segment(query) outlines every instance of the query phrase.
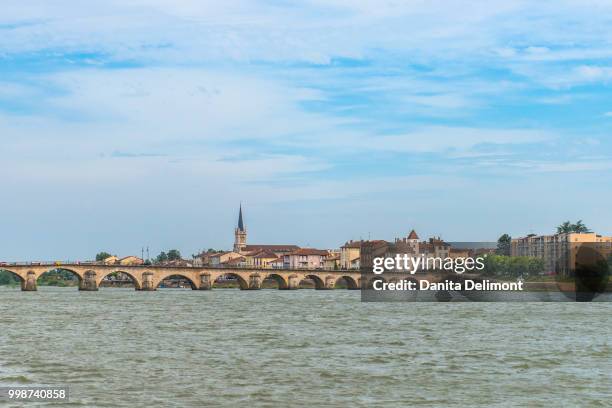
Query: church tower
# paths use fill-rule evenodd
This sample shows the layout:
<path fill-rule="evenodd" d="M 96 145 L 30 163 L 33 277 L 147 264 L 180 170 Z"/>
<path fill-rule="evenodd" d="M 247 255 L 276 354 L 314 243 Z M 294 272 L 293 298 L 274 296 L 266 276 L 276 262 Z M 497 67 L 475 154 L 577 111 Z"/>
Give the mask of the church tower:
<path fill-rule="evenodd" d="M 242 211 L 240 204 L 238 224 L 235 230 L 234 252 L 238 252 L 239 253 L 243 251 L 247 241 L 247 232 L 244 226 Z"/>

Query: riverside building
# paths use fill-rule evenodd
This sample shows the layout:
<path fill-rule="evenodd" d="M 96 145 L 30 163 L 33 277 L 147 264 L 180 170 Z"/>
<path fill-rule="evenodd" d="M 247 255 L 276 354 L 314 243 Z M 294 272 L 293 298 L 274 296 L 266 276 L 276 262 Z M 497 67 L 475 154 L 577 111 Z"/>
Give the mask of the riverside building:
<path fill-rule="evenodd" d="M 556 274 L 564 276 L 569 276 L 576 262 L 577 253 L 580 248 L 591 248 L 602 256 L 603 259 L 607 259 L 612 253 L 612 236 L 605 236 L 599 235 L 593 232 L 585 233 L 572 233 L 560 233 L 552 235 L 539 235 L 531 234 L 525 237 L 512 239 L 511 246 L 511 256 L 523 256 L 541 258 L 544 262 L 544 272 L 548 274 Z"/>

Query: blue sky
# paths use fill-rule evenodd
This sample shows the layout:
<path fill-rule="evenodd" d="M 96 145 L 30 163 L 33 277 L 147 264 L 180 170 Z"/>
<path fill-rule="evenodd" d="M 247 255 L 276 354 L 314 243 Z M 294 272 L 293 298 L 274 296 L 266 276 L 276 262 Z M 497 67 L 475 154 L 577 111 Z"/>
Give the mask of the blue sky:
<path fill-rule="evenodd" d="M 121 255 L 136 254 L 147 244 L 153 253 L 177 247 L 187 256 L 203 248 L 230 248 L 239 201 L 243 202 L 250 243 L 286 243 L 331 248 L 353 238 L 392 239 L 415 229 L 424 237 L 436 234 L 452 241 L 493 241 L 501 234 L 549 233 L 562 221 L 581 219 L 598 233 L 611 234 L 612 172 L 612 3 L 606 1 L 506 2 L 410 1 L 244 1 L 130 0 L 97 2 L 8 0 L 0 14 L 0 152 L 2 156 L 0 219 L 0 260 L 90 258 L 100 249 Z"/>

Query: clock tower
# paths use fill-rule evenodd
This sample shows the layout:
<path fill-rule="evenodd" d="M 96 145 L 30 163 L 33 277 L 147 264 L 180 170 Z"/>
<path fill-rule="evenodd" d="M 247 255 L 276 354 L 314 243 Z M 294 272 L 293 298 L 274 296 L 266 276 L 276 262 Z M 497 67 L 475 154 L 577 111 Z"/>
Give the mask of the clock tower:
<path fill-rule="evenodd" d="M 247 239 L 247 232 L 244 226 L 242 211 L 241 205 L 240 205 L 238 221 L 238 224 L 235 230 L 234 252 L 241 253 L 246 245 Z"/>

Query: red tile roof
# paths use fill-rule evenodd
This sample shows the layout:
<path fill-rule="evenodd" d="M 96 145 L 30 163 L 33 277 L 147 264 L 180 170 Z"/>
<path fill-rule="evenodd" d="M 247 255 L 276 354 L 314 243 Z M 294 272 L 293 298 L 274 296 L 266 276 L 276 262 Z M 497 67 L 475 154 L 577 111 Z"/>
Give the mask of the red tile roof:
<path fill-rule="evenodd" d="M 360 248 L 361 246 L 361 241 L 348 241 L 350 242 L 346 242 L 341 248 Z"/>
<path fill-rule="evenodd" d="M 330 253 L 328 251 L 311 248 L 302 248 L 290 253 L 289 255 L 317 255 L 326 256 Z"/>
<path fill-rule="evenodd" d="M 254 255 L 254 258 L 266 258 L 268 259 L 277 258 L 275 254 L 273 252 L 267 251 L 261 251 Z"/>
<path fill-rule="evenodd" d="M 252 251 L 262 250 L 266 250 L 274 252 L 287 252 L 294 251 L 300 249 L 300 247 L 295 245 L 266 245 L 253 244 L 249 245 L 246 245 L 243 250 L 251 252 Z"/>
<path fill-rule="evenodd" d="M 363 243 L 370 243 L 374 244 L 385 243 L 387 242 L 383 240 L 373 240 L 365 241 L 361 240 L 359 241 L 349 241 L 344 244 L 341 248 L 360 248 Z"/>
<path fill-rule="evenodd" d="M 243 257 L 235 257 L 237 258 L 232 258 L 222 263 L 222 264 L 227 265 L 234 265 L 239 264 L 243 262 L 245 262 L 246 259 Z"/>

